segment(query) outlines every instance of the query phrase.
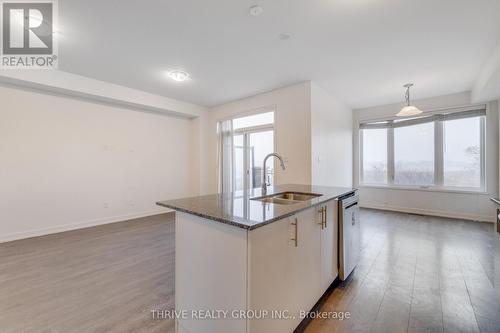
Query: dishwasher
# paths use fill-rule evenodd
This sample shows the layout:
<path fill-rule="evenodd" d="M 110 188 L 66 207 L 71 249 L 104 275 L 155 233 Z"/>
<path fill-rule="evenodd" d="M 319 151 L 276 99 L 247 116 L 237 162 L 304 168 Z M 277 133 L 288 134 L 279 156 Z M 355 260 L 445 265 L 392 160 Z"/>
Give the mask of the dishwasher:
<path fill-rule="evenodd" d="M 360 255 L 360 231 L 358 198 L 358 192 L 354 191 L 338 199 L 339 243 L 339 279 L 342 281 L 346 280 L 358 263 Z"/>

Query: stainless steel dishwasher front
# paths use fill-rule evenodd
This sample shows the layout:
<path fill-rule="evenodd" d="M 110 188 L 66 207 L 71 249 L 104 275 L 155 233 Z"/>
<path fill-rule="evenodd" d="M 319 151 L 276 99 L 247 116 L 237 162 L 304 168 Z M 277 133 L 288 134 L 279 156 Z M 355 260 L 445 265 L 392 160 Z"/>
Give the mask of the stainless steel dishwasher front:
<path fill-rule="evenodd" d="M 339 279 L 343 281 L 347 279 L 350 274 L 357 265 L 360 255 L 360 231 L 358 198 L 358 192 L 354 191 L 338 199 L 338 203 L 339 239 Z"/>

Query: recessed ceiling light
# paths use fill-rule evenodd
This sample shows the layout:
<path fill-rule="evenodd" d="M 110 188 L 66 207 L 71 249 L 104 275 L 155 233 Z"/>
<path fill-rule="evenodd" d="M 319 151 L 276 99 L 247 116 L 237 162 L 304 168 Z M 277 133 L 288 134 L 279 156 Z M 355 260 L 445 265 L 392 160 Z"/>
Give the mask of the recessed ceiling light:
<path fill-rule="evenodd" d="M 189 77 L 189 75 L 187 72 L 180 70 L 172 70 L 174 71 L 169 71 L 167 74 L 172 80 L 180 82 L 186 81 Z"/>
<path fill-rule="evenodd" d="M 263 8 L 262 7 L 258 5 L 254 5 L 249 8 L 249 14 L 252 16 L 258 16 L 262 14 L 263 10 Z"/>
<path fill-rule="evenodd" d="M 283 40 L 287 40 L 291 38 L 293 36 L 289 33 L 283 32 L 285 33 L 280 33 L 278 36 L 279 39 Z"/>

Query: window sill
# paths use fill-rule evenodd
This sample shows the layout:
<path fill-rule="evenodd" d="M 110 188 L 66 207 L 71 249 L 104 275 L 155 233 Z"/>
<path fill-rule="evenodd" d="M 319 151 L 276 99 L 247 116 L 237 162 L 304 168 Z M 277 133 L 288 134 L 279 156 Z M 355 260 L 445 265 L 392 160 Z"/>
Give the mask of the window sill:
<path fill-rule="evenodd" d="M 489 196 L 490 194 L 482 189 L 476 190 L 470 189 L 448 188 L 426 187 L 400 186 L 390 185 L 392 186 L 383 185 L 369 184 L 360 184 L 358 188 L 369 188 L 391 190 L 407 190 L 411 191 L 432 192 L 452 193 L 461 194 L 468 194 L 487 195 Z"/>

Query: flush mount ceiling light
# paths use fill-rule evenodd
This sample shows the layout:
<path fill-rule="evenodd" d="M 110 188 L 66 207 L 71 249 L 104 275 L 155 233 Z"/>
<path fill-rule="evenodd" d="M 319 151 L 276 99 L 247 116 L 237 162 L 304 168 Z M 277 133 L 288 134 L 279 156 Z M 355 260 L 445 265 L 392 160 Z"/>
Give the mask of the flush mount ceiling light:
<path fill-rule="evenodd" d="M 186 81 L 189 77 L 189 75 L 187 72 L 179 70 L 173 70 L 175 71 L 170 71 L 167 73 L 168 77 L 175 81 L 180 82 Z"/>
<path fill-rule="evenodd" d="M 249 7 L 249 14 L 252 16 L 258 16 L 262 14 L 263 10 L 264 9 L 260 6 L 256 5 Z"/>
<path fill-rule="evenodd" d="M 292 37 L 291 33 L 283 32 L 284 33 L 280 33 L 278 36 L 279 39 L 283 40 L 287 40 L 291 38 Z"/>
<path fill-rule="evenodd" d="M 410 105 L 410 89 L 413 85 L 413 83 L 408 83 L 403 86 L 406 88 L 405 97 L 406 105 L 401 109 L 399 113 L 396 114 L 396 116 L 401 117 L 412 116 L 417 115 L 422 113 L 423 112 L 416 107 L 412 105 Z"/>

